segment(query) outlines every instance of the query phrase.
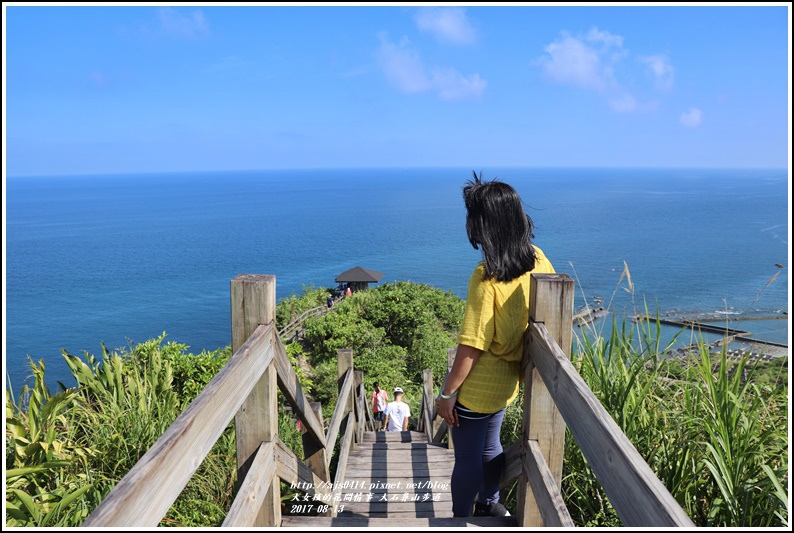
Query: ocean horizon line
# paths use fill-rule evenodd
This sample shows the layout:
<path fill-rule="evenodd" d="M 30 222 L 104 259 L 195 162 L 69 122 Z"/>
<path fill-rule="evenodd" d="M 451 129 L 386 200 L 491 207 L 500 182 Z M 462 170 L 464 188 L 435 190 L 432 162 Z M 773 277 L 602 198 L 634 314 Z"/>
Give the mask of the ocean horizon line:
<path fill-rule="evenodd" d="M 49 174 L 9 174 L 3 179 L 52 178 L 162 176 L 166 175 L 238 173 L 273 172 L 362 171 L 387 171 L 456 170 L 486 172 L 486 168 L 498 170 L 599 171 L 709 171 L 722 172 L 753 171 L 790 172 L 789 167 L 737 166 L 728 167 L 708 166 L 634 166 L 630 165 L 618 166 L 607 165 L 571 166 L 521 165 L 483 166 L 479 168 L 456 165 L 430 165 L 402 166 L 328 166 L 286 167 L 271 167 L 236 169 L 159 170 L 121 171 L 96 171 L 77 173 Z"/>

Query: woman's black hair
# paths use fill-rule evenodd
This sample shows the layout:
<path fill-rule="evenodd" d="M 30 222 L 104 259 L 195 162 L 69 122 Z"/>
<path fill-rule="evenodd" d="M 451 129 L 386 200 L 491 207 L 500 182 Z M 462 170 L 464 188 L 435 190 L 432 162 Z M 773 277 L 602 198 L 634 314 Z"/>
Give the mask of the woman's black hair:
<path fill-rule="evenodd" d="M 466 229 L 469 240 L 475 249 L 482 248 L 485 270 L 484 280 L 510 281 L 534 269 L 536 258 L 535 251 L 531 241 L 534 236 L 532 219 L 526 213 L 521 199 L 513 187 L 497 180 L 482 181 L 482 173 L 473 172 L 473 179 L 467 181 L 463 189 L 463 196 L 466 209 Z"/>

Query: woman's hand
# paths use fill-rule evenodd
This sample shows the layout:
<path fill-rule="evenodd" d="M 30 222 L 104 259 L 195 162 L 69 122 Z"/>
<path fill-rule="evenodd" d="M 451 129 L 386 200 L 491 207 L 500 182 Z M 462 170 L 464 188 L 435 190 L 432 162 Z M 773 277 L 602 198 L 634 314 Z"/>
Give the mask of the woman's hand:
<path fill-rule="evenodd" d="M 457 412 L 454 408 L 456 403 L 456 398 L 444 399 L 438 397 L 436 401 L 438 409 L 438 414 L 442 417 L 449 427 L 458 426 Z"/>

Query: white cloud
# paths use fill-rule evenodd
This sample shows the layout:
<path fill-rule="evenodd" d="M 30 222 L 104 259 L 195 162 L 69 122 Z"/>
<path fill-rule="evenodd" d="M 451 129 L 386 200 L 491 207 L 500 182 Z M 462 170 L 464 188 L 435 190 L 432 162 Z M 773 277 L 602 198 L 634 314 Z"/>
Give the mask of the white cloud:
<path fill-rule="evenodd" d="M 429 32 L 434 35 L 437 39 L 455 44 L 470 44 L 476 41 L 476 32 L 467 19 L 465 10 L 460 8 L 421 8 L 414 17 L 417 25 L 420 30 Z"/>
<path fill-rule="evenodd" d="M 702 111 L 699 109 L 694 107 L 681 114 L 680 119 L 680 123 L 686 127 L 692 128 L 697 127 L 701 124 L 702 120 Z"/>
<path fill-rule="evenodd" d="M 602 43 L 605 49 L 615 47 L 622 50 L 623 42 L 623 36 L 614 35 L 607 31 L 602 31 L 595 27 L 593 27 L 588 32 L 586 38 L 589 41 L 593 43 Z"/>
<path fill-rule="evenodd" d="M 168 35 L 179 37 L 193 38 L 208 35 L 210 32 L 209 23 L 202 11 L 196 10 L 186 14 L 173 8 L 163 8 L 158 10 L 158 18 L 162 32 Z"/>
<path fill-rule="evenodd" d="M 555 82 L 577 86 L 583 88 L 603 91 L 609 84 L 609 70 L 602 64 L 599 52 L 582 41 L 563 32 L 563 38 L 544 47 L 549 57 L 540 59 L 539 63 L 544 73 Z"/>
<path fill-rule="evenodd" d="M 381 34 L 381 44 L 378 54 L 379 65 L 389 81 L 400 91 L 406 93 L 436 92 L 441 99 L 450 100 L 481 96 L 487 86 L 487 82 L 477 74 L 466 76 L 451 67 L 426 67 L 419 53 L 413 48 L 407 38 L 403 38 L 399 45 L 391 42 L 385 36 Z"/>
<path fill-rule="evenodd" d="M 617 112 L 631 112 L 637 110 L 639 106 L 635 98 L 631 94 L 626 93 L 610 98 L 609 103 L 610 108 Z"/>
<path fill-rule="evenodd" d="M 672 89 L 674 80 L 674 69 L 665 55 L 659 54 L 660 55 L 643 56 L 639 58 L 640 62 L 648 66 L 655 81 L 655 85 L 657 89 L 666 91 Z"/>
<path fill-rule="evenodd" d="M 433 88 L 439 92 L 439 97 L 446 100 L 455 100 L 462 99 L 472 96 L 480 96 L 484 91 L 487 86 L 487 82 L 481 78 L 477 73 L 466 77 L 450 67 L 445 69 L 434 69 L 431 75 L 432 84 Z"/>
<path fill-rule="evenodd" d="M 407 40 L 403 39 L 402 45 L 396 45 L 382 37 L 381 47 L 378 54 L 380 66 L 387 77 L 400 91 L 409 93 L 424 92 L 430 88 L 430 82 L 427 78 L 422 61 L 416 52 L 407 47 Z"/>
<path fill-rule="evenodd" d="M 640 103 L 619 79 L 617 73 L 623 72 L 627 68 L 624 61 L 629 55 L 622 36 L 593 27 L 583 36 L 573 36 L 563 31 L 558 39 L 544 47 L 546 54 L 531 63 L 540 68 L 544 76 L 553 82 L 599 93 L 605 98 L 610 108 L 617 112 L 629 112 L 653 109 L 657 106 L 656 102 Z M 674 69 L 665 55 L 650 55 L 641 57 L 640 61 L 650 69 L 657 89 L 670 90 L 673 83 Z"/>

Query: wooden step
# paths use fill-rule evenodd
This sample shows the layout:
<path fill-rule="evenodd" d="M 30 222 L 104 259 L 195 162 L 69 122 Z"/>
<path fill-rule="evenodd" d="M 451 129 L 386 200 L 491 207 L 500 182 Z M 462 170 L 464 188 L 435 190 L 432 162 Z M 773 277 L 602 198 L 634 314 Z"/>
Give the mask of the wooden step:
<path fill-rule="evenodd" d="M 342 515 L 335 518 L 319 517 L 283 516 L 281 527 L 322 528 L 336 527 L 345 528 L 375 528 L 379 530 L 390 529 L 409 529 L 433 527 L 448 528 L 479 527 L 494 528 L 517 527 L 517 523 L 514 517 L 472 517 L 468 518 L 438 517 L 411 518 L 404 516 L 389 518 L 378 517 L 372 518 L 357 516 L 346 516 Z"/>
<path fill-rule="evenodd" d="M 345 479 L 369 479 L 376 480 L 401 479 L 414 477 L 418 479 L 432 478 L 437 477 L 441 479 L 448 479 L 452 474 L 452 465 L 447 465 L 440 463 L 429 466 L 426 464 L 412 464 L 406 461 L 403 465 L 387 467 L 378 464 L 360 465 L 348 465 Z"/>
<path fill-rule="evenodd" d="M 454 454 L 454 451 L 448 449 L 445 445 L 429 443 L 409 442 L 363 442 L 356 445 L 354 449 L 351 451 L 351 455 L 361 455 L 365 453 L 371 453 L 382 452 L 385 450 L 394 450 L 411 451 L 416 456 L 423 453 L 427 454 L 434 453 L 447 453 Z"/>
<path fill-rule="evenodd" d="M 374 442 L 428 442 L 427 436 L 423 433 L 414 431 L 390 432 L 382 432 L 368 431 L 363 434 L 363 443 Z"/>
<path fill-rule="evenodd" d="M 454 452 L 441 443 L 429 443 L 424 433 L 407 431 L 403 432 L 365 432 L 362 440 L 350 452 L 342 483 L 333 501 L 316 502 L 301 506 L 302 502 L 290 503 L 295 513 L 283 517 L 283 525 L 301 527 L 484 527 L 515 526 L 515 519 L 495 519 L 491 517 L 464 519 L 453 518 L 450 483 L 454 461 Z M 338 517 L 311 516 L 324 513 L 330 504 Z"/>
<path fill-rule="evenodd" d="M 368 502 L 364 501 L 358 502 L 340 502 L 337 507 L 338 511 L 372 517 L 399 515 L 405 514 L 416 517 L 447 517 L 452 516 L 452 504 L 451 495 L 447 495 L 444 501 L 435 501 L 431 499 L 426 501 L 402 501 L 403 494 L 390 495 L 398 497 L 397 501 L 380 501 L 378 497 Z M 411 499 L 417 495 L 408 495 Z"/>
<path fill-rule="evenodd" d="M 398 517 L 404 520 L 451 518 L 452 508 L 450 482 L 455 453 L 443 444 L 429 443 L 425 434 L 416 432 L 367 432 L 362 440 L 350 453 L 344 481 L 352 482 L 358 487 L 365 487 L 341 495 L 342 501 L 335 502 L 338 518 L 379 519 Z"/>
<path fill-rule="evenodd" d="M 389 453 L 382 457 L 378 457 L 379 464 L 390 465 L 395 465 L 410 462 L 426 464 L 441 463 L 448 463 L 454 460 L 454 453 L 444 449 L 437 451 L 432 450 L 422 454 L 417 454 L 413 453 L 409 450 L 389 449 Z M 372 461 L 373 457 L 370 450 L 366 453 L 361 449 L 352 451 L 348 458 L 348 464 L 360 464 Z"/>

